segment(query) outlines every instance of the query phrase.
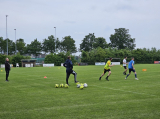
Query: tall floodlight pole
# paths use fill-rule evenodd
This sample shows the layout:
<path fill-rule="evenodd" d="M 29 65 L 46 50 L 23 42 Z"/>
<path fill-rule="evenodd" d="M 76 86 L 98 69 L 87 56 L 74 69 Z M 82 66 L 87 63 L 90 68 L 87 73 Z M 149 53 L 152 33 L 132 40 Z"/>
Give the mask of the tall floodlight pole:
<path fill-rule="evenodd" d="M 57 46 L 56 41 L 56 27 L 54 27 L 55 29 L 55 52 L 56 50 L 56 44 Z"/>
<path fill-rule="evenodd" d="M 7 29 L 7 16 L 9 15 L 6 15 L 6 34 L 7 46 L 7 56 L 8 54 L 8 42 Z"/>
<path fill-rule="evenodd" d="M 54 27 L 55 29 L 55 40 L 56 38 L 56 27 Z"/>
<path fill-rule="evenodd" d="M 15 55 L 17 50 L 16 41 L 16 29 L 14 29 L 15 31 Z"/>

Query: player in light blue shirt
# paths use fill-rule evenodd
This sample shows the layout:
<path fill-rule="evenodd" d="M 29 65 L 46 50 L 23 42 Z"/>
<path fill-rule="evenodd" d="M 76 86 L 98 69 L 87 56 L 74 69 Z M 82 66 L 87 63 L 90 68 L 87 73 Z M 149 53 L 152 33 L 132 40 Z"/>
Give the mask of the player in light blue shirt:
<path fill-rule="evenodd" d="M 138 80 L 136 72 L 134 66 L 134 57 L 132 57 L 132 59 L 129 63 L 128 65 L 129 73 L 126 77 L 125 79 L 127 79 L 127 78 L 131 73 L 132 70 L 135 74 L 135 79 Z"/>

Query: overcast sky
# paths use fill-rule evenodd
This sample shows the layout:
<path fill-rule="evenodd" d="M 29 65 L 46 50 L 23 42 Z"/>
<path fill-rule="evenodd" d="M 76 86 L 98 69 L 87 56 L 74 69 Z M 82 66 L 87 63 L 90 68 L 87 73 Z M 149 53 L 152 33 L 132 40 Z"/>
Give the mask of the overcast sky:
<path fill-rule="evenodd" d="M 159 38 L 160 30 L 160 0 L 0 0 L 0 37 L 6 38 L 6 15 L 8 15 L 7 19 L 8 29 L 8 38 L 15 41 L 15 33 L 14 28 L 17 32 L 17 39 L 22 38 L 28 45 L 32 41 L 37 38 L 41 42 L 50 35 L 54 35 L 55 31 L 54 27 L 56 27 L 56 35 L 61 41 L 62 37 L 70 35 L 76 42 L 77 49 L 79 45 L 84 37 L 90 33 L 94 33 L 96 37 L 104 37 L 108 43 L 110 42 L 109 38 L 111 34 L 114 34 L 114 29 L 119 28 L 124 28 L 129 29 L 129 33 L 131 37 L 136 39 L 136 48 L 148 48 L 155 47 L 160 50 L 160 36 Z"/>

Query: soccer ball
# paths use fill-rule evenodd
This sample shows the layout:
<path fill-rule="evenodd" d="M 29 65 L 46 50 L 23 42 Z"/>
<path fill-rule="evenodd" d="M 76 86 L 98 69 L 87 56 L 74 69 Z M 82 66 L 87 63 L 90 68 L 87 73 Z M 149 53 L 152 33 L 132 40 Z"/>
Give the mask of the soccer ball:
<path fill-rule="evenodd" d="M 81 87 L 82 86 L 85 84 L 81 83 Z"/>
<path fill-rule="evenodd" d="M 81 91 L 84 87 L 82 84 L 80 87 Z"/>
<path fill-rule="evenodd" d="M 55 88 L 58 88 L 60 86 L 57 84 L 55 84 Z"/>
<path fill-rule="evenodd" d="M 77 88 L 80 88 L 81 85 L 79 84 L 77 84 Z"/>
<path fill-rule="evenodd" d="M 62 84 L 60 84 L 60 87 L 63 88 L 65 86 Z"/>
<path fill-rule="evenodd" d="M 81 83 L 77 82 L 76 85 L 80 84 Z"/>
<path fill-rule="evenodd" d="M 69 87 L 68 84 L 65 84 L 65 88 L 68 88 Z"/>
<path fill-rule="evenodd" d="M 87 83 L 84 83 L 84 86 L 85 88 L 88 87 Z"/>

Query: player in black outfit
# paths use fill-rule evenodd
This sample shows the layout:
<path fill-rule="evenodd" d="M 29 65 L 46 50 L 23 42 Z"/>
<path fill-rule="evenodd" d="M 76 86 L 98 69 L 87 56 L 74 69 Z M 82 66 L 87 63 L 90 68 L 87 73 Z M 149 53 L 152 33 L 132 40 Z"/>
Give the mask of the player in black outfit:
<path fill-rule="evenodd" d="M 9 60 L 10 59 L 6 58 L 5 66 L 6 76 L 6 81 L 10 81 L 8 80 L 10 68 Z"/>
<path fill-rule="evenodd" d="M 66 66 L 66 84 L 70 85 L 69 84 L 68 81 L 70 74 L 73 74 L 74 75 L 74 79 L 75 83 L 79 82 L 76 80 L 77 74 L 76 72 L 71 69 L 73 69 L 73 65 L 71 59 L 71 58 L 69 55 L 66 61 L 63 65 L 65 68 Z"/>

